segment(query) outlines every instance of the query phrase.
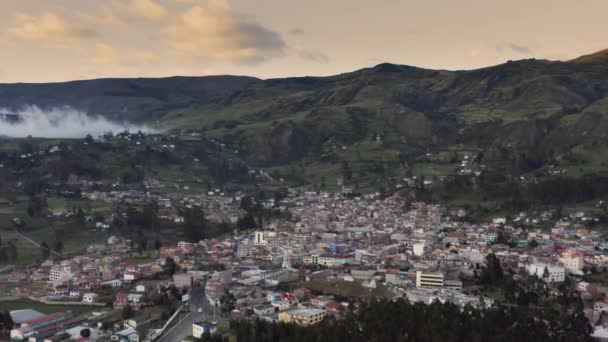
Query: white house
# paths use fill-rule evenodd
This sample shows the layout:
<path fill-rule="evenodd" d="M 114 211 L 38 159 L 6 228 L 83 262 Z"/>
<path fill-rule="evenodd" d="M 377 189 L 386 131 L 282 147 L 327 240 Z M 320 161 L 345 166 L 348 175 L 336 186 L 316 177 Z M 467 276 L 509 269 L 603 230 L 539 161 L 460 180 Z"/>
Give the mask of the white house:
<path fill-rule="evenodd" d="M 143 299 L 144 295 L 139 293 L 129 293 L 127 297 L 127 301 L 134 304 L 137 304 L 143 301 Z"/>
<path fill-rule="evenodd" d="M 192 335 L 196 338 L 201 338 L 203 334 L 207 333 L 211 334 L 215 334 L 217 331 L 217 325 L 216 323 L 208 322 L 194 322 L 193 325 L 192 331 Z"/>
<path fill-rule="evenodd" d="M 563 282 L 565 279 L 565 268 L 561 266 L 547 264 L 541 263 L 534 263 L 527 266 L 527 270 L 530 275 L 535 275 L 549 283 L 559 282 Z"/>
<path fill-rule="evenodd" d="M 82 301 L 86 303 L 94 303 L 98 301 L 99 295 L 95 293 L 85 293 L 83 296 L 83 297 Z"/>

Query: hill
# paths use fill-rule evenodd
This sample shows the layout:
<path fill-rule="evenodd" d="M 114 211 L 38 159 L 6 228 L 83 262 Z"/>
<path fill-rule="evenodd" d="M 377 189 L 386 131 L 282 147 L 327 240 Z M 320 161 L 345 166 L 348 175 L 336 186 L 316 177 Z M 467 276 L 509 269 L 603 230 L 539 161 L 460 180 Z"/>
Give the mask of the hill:
<path fill-rule="evenodd" d="M 487 68 L 465 71 L 432 70 L 388 63 L 330 77 L 305 77 L 263 80 L 235 77 L 79 81 L 61 84 L 0 86 L 0 109 L 30 102 L 43 105 L 69 105 L 96 113 L 145 122 L 157 119 L 166 129 L 198 131 L 207 139 L 218 142 L 231 157 L 268 172 L 277 180 L 304 188 L 335 190 L 345 186 L 355 191 L 386 191 L 407 185 L 414 186 L 418 196 L 464 203 L 504 206 L 520 207 L 529 201 L 585 203 L 608 195 L 603 186 L 608 175 L 608 66 L 605 51 L 568 61 L 528 60 L 512 61 Z M 566 189 L 559 193 L 552 193 L 554 188 Z"/>
<path fill-rule="evenodd" d="M 41 84 L 22 83 L 12 84 L 0 84 L 0 108 L 11 111 L 17 111 L 26 106 L 37 106 L 43 108 L 70 106 L 94 115 L 103 115 L 113 119 L 133 121 L 152 121 L 158 116 L 176 108 L 182 108 L 197 104 L 207 104 L 229 95 L 238 90 L 256 78 L 235 76 L 209 76 L 204 77 L 137 78 L 133 79 L 101 79 Z"/>

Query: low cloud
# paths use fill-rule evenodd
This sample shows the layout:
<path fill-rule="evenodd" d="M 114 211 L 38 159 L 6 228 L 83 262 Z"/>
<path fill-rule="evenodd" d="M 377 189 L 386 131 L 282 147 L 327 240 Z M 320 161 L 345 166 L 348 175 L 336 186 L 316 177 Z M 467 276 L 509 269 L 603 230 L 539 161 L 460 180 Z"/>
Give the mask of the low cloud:
<path fill-rule="evenodd" d="M 154 130 L 146 126 L 141 126 L 123 122 L 117 122 L 111 121 L 103 117 L 86 115 L 88 114 L 69 107 L 56 108 L 45 110 L 35 106 L 31 106 L 15 112 L 0 109 L 0 113 L 15 113 L 20 118 L 16 121 L 0 119 L 0 136 L 17 137 L 26 137 L 28 136 L 46 138 L 81 138 L 89 134 L 93 136 L 100 136 L 107 132 L 111 132 L 115 133 L 127 130 L 132 132 L 141 131 L 153 134 Z"/>
<path fill-rule="evenodd" d="M 302 35 L 304 35 L 308 32 L 303 29 L 299 28 L 292 28 L 287 32 L 291 35 L 297 36 Z"/>
<path fill-rule="evenodd" d="M 330 61 L 328 56 L 322 52 L 317 50 L 309 50 L 297 47 L 292 47 L 292 51 L 298 55 L 300 57 L 304 59 L 310 60 L 320 64 L 326 64 Z"/>
<path fill-rule="evenodd" d="M 45 41 L 60 44 L 65 44 L 98 36 L 98 32 L 91 28 L 75 25 L 65 19 L 54 13 L 46 12 L 36 16 L 24 13 L 19 13 L 15 15 L 15 24 L 7 30 L 9 33 L 18 38 L 24 39 Z"/>
<path fill-rule="evenodd" d="M 532 53 L 532 49 L 530 47 L 523 45 L 519 45 L 514 43 L 510 43 L 508 46 L 511 51 L 521 54 L 530 54 Z"/>
<path fill-rule="evenodd" d="M 188 57 L 204 57 L 212 60 L 227 61 L 239 63 L 255 63 L 260 62 L 283 55 L 287 46 L 280 34 L 265 27 L 252 18 L 234 11 L 226 0 L 209 0 L 205 6 L 194 6 L 177 17 L 166 29 L 166 34 L 170 45 L 177 51 Z"/>

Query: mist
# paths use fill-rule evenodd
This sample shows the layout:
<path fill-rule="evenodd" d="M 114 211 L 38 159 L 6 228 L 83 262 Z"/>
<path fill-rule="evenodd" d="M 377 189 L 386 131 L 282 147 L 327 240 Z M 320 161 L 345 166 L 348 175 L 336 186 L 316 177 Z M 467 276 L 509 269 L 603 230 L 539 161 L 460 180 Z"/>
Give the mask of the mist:
<path fill-rule="evenodd" d="M 17 111 L 6 110 L 0 109 L 0 113 L 7 113 L 16 114 L 20 117 L 18 121 L 0 120 L 0 136 L 17 137 L 62 138 L 82 138 L 89 134 L 95 137 L 102 135 L 107 132 L 111 132 L 115 133 L 122 132 L 127 130 L 133 132 L 141 131 L 145 133 L 154 133 L 155 130 L 147 126 L 131 124 L 129 123 L 112 121 L 100 116 L 91 116 L 84 112 L 68 107 L 64 107 L 48 109 L 42 109 L 36 106 L 29 106 Z"/>

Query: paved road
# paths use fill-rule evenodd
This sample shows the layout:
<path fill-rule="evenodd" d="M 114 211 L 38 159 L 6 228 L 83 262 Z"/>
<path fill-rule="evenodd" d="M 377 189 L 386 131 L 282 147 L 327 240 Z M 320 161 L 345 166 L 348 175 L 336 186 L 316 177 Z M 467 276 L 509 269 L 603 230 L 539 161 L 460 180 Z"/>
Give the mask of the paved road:
<path fill-rule="evenodd" d="M 165 334 L 161 338 L 156 341 L 160 342 L 178 342 L 191 335 L 192 335 L 192 324 L 198 320 L 202 319 L 202 314 L 190 312 L 191 313 L 184 314 L 187 316 L 182 317 L 182 320 L 174 326 Z"/>
<path fill-rule="evenodd" d="M 191 312 L 187 313 L 182 313 L 180 318 L 179 316 L 175 319 L 180 319 L 177 324 L 161 337 L 157 342 L 177 342 L 181 341 L 185 338 L 192 335 L 192 325 L 194 322 L 206 320 L 221 323 L 230 321 L 229 320 L 226 315 L 222 315 L 220 308 L 215 309 L 205 300 L 203 287 L 201 295 L 203 300 L 199 301 L 202 306 L 202 312 L 199 313 L 197 308 L 193 307 Z"/>

